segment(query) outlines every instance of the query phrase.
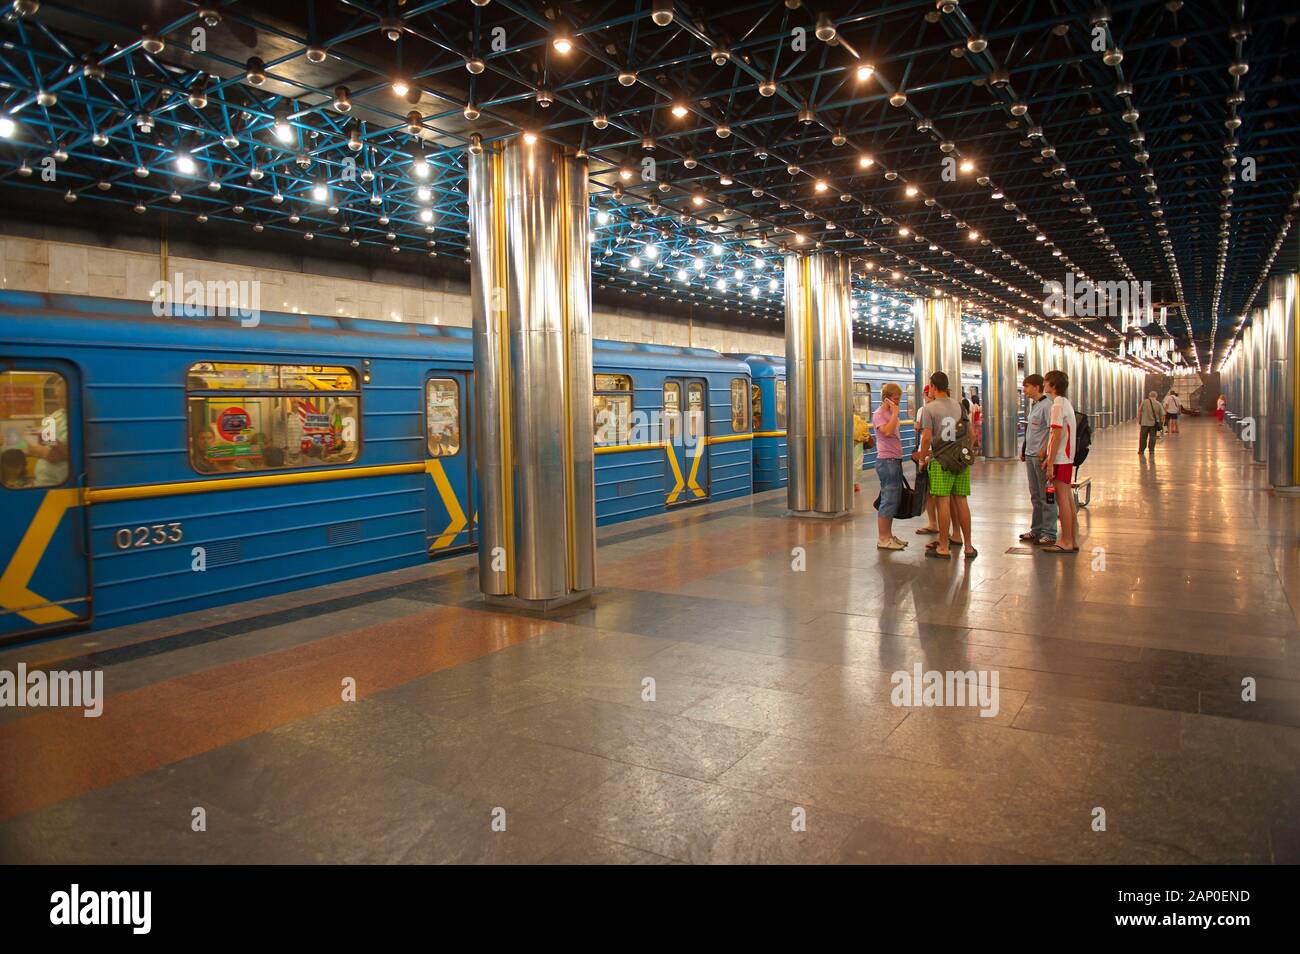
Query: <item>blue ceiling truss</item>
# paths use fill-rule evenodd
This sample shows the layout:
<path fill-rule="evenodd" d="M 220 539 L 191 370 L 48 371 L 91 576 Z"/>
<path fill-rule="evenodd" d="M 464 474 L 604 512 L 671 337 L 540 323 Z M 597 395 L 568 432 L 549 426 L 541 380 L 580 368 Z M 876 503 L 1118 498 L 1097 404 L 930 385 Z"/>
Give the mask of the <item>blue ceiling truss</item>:
<path fill-rule="evenodd" d="M 310 240 L 460 261 L 467 254 L 466 153 L 522 132 L 560 142 L 591 161 L 593 280 L 634 303 L 677 302 L 723 308 L 744 323 L 770 330 L 783 323 L 781 262 L 789 250 L 830 249 L 854 259 L 855 331 L 868 341 L 899 346 L 911 340 L 911 307 L 918 296 L 950 291 L 966 299 L 970 354 L 978 350 L 978 319 L 1000 315 L 1082 346 L 1114 352 L 1123 334 L 1118 320 L 1061 320 L 1043 315 L 1044 285 L 1071 272 L 1094 281 L 1150 281 L 1184 365 L 1204 370 L 1220 364 L 1271 269 L 1298 267 L 1289 231 L 1300 194 L 1300 83 L 1295 4 L 1273 0 L 1117 0 L 1104 6 L 1081 0 L 903 0 L 818 6 L 799 0 L 690 4 L 650 0 L 554 3 L 501 0 L 216 0 L 14 1 L 0 6 L 0 187 L 45 190 L 51 202 L 103 202 L 108 215 L 182 215 Z"/>

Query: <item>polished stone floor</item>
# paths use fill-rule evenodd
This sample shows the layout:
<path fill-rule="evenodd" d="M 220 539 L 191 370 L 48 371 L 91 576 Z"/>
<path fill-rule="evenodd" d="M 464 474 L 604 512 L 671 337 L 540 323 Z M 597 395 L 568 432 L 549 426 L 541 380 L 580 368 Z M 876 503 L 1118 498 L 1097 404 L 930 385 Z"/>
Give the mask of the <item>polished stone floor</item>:
<path fill-rule="evenodd" d="M 601 531 L 597 605 L 540 621 L 487 611 L 477 599 L 470 557 L 253 603 L 0 652 L 0 666 L 102 667 L 108 696 L 101 719 L 66 711 L 0 711 L 0 862 L 598 862 L 1140 863 L 1300 862 L 1300 501 L 1276 499 L 1236 441 L 1211 421 L 1190 420 L 1150 458 L 1137 456 L 1134 426 L 1102 431 L 1083 474 L 1096 483 L 1077 556 L 1032 553 L 1015 540 L 1027 523 L 1022 465 L 981 461 L 973 485 L 975 561 L 925 561 L 911 524 L 898 529 L 913 544 L 898 554 L 875 549 L 874 477 L 866 477 L 855 519 L 829 523 L 784 517 L 784 492 L 702 506 Z M 920 670 L 998 673 L 998 712 L 985 718 L 977 706 L 894 706 L 890 674 Z M 355 680 L 357 701 L 341 701 L 347 679 Z M 1242 701 L 1244 679 L 1256 688 L 1256 701 Z"/>

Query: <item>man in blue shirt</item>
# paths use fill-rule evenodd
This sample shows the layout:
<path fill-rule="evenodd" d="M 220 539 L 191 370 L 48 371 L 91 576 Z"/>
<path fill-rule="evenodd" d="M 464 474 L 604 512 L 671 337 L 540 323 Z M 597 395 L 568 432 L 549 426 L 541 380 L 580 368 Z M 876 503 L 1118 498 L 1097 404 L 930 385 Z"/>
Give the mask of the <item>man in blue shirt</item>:
<path fill-rule="evenodd" d="M 1031 530 L 1020 535 L 1021 542 L 1031 542 L 1041 545 L 1050 545 L 1056 543 L 1058 511 L 1054 497 L 1047 496 L 1048 480 L 1043 468 L 1043 460 L 1048 445 L 1052 403 L 1044 394 L 1044 381 L 1041 375 L 1031 373 L 1023 380 L 1023 390 L 1027 400 L 1026 428 L 1021 458 L 1026 464 L 1033 513 Z"/>

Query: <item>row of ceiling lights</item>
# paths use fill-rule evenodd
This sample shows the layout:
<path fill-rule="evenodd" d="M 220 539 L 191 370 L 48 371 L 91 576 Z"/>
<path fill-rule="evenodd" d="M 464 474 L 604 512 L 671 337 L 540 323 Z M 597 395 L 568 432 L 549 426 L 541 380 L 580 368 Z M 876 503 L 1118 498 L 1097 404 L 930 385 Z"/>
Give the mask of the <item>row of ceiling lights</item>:
<path fill-rule="evenodd" d="M 283 144 L 290 145 L 296 134 L 285 113 L 281 111 L 277 113 L 273 127 L 274 136 Z M 257 87 L 265 82 L 265 72 L 257 58 L 251 58 L 246 73 L 247 82 Z M 1006 303 L 940 271 L 935 272 L 939 275 L 995 305 L 1005 305 Z M 197 171 L 192 155 L 186 150 L 180 150 L 177 157 L 177 165 L 181 172 L 186 174 Z M 566 34 L 560 33 L 553 37 L 552 44 L 555 50 L 562 55 L 572 51 L 573 43 Z M 336 92 L 334 103 L 336 109 L 345 112 L 351 109 L 350 95 L 345 87 L 340 87 Z M 827 43 L 833 40 L 836 34 L 833 27 L 824 17 L 818 24 L 818 37 Z M 312 189 L 313 197 L 323 204 L 329 200 L 329 190 L 324 182 L 317 182 Z M 146 34 L 141 43 L 147 51 L 160 52 L 164 45 L 156 38 Z M 856 68 L 855 74 L 859 81 L 865 81 L 875 74 L 874 67 L 864 63 Z M 192 106 L 197 97 L 200 101 L 196 109 L 206 105 L 206 96 L 201 85 L 189 93 Z M 411 86 L 401 79 L 394 81 L 394 92 L 404 96 L 412 91 Z M 966 46 L 973 52 L 981 52 L 987 44 L 981 38 L 971 38 Z M 891 105 L 900 107 L 906 104 L 906 94 L 896 90 L 890 96 Z M 483 72 L 484 64 L 476 57 L 471 57 L 466 64 L 471 73 Z M 989 274 L 991 280 L 1032 300 L 1032 296 Z M 762 96 L 775 94 L 775 84 L 770 82 L 760 85 L 759 91 Z M 636 82 L 636 75 L 625 72 L 618 77 L 622 85 L 631 85 Z M 972 241 L 981 241 L 985 246 L 992 244 L 986 239 L 981 239 L 978 230 L 970 229 L 967 237 Z M 864 153 L 858 159 L 860 168 L 869 168 L 873 163 L 872 158 Z M 812 110 L 806 105 L 799 118 L 806 122 L 813 122 Z M 722 139 L 730 135 L 730 128 L 721 124 L 714 130 Z M 674 114 L 680 117 L 685 115 L 687 110 L 684 104 L 679 103 L 673 107 Z M 983 270 L 958 257 L 959 262 L 981 275 L 985 274 Z M 961 164 L 962 172 L 973 171 L 973 163 L 968 159 L 963 159 Z M 914 197 L 920 192 L 913 186 L 905 186 L 905 194 L 909 197 Z M 819 180 L 815 187 L 816 191 L 825 192 L 830 186 L 823 180 Z M 357 142 L 356 127 L 352 126 L 349 144 L 353 148 Z M 419 215 L 426 223 L 431 221 L 432 213 L 426 209 Z M 805 236 L 792 230 L 795 244 L 802 244 Z M 923 119 L 917 126 L 925 132 L 933 126 Z M 946 152 L 954 151 L 953 144 L 944 142 L 939 147 Z M 900 237 L 906 238 L 911 235 L 910 231 L 903 225 L 900 229 Z M 1008 254 L 995 247 L 994 252 L 1006 259 L 1012 259 Z M 535 133 L 525 132 L 525 141 L 535 141 Z M 13 132 L 12 120 L 5 116 L 9 135 Z M 141 122 L 147 121 L 152 129 L 152 118 L 146 115 L 140 118 Z M 1031 313 L 1023 308 L 1015 308 L 1023 315 L 1031 318 Z M 886 172 L 886 178 L 897 178 L 897 174 L 891 170 Z M 889 254 L 890 250 L 882 242 L 879 246 L 882 252 Z M 1002 197 L 1002 193 L 995 189 L 993 193 L 995 200 Z M 293 214 L 288 220 L 294 224 L 299 217 Z M 418 170 L 423 163 L 417 158 L 414 167 Z M 209 185 L 210 190 L 214 184 L 218 190 L 221 185 L 214 180 Z M 1046 237 L 1040 233 L 1035 237 L 1040 241 L 1046 241 Z M 904 262 L 904 256 L 894 252 L 896 259 Z M 1016 261 L 1017 266 L 1028 272 L 1029 268 Z M 600 127 L 602 117 L 598 115 L 594 121 Z M 931 251 L 939 251 L 938 245 L 931 243 Z M 471 150 L 482 143 L 471 141 Z M 935 205 L 935 200 L 925 199 L 927 205 Z M 966 230 L 966 223 L 958 222 L 959 228 Z M 804 211 L 805 217 L 814 218 L 811 212 Z M 909 263 L 916 266 L 921 264 L 910 258 Z M 925 266 L 920 266 L 923 272 L 933 271 Z M 1063 256 L 1057 248 L 1054 253 L 1058 258 Z M 987 177 L 981 177 L 981 184 L 987 184 Z M 899 273 L 895 270 L 891 276 L 898 279 Z M 418 132 L 421 127 L 418 122 L 413 124 Z M 715 62 L 721 58 L 715 49 Z M 890 223 L 889 217 L 883 217 L 882 222 Z M 915 241 L 925 241 L 923 237 L 916 236 Z M 1013 104 L 1012 113 L 1016 113 L 1018 107 Z M 842 134 L 836 134 L 836 139 L 843 140 Z M 833 229 L 835 224 L 828 221 L 827 225 Z M 176 201 L 177 194 L 173 192 L 172 201 Z M 206 215 L 200 215 L 200 221 L 206 220 Z M 469 104 L 466 111 L 476 108 Z M 260 178 L 250 170 L 250 174 L 255 178 Z M 324 59 L 323 54 L 313 61 Z M 790 165 L 797 174 L 797 166 Z M 387 224 L 385 216 L 380 224 Z M 951 217 L 945 210 L 944 218 Z M 1030 231 L 1036 231 L 1031 222 Z M 390 240 L 396 237 L 390 232 Z M 944 250 L 944 256 L 952 254 Z M 331 214 L 336 207 L 330 206 Z M 261 224 L 253 226 L 260 230 Z M 345 225 L 341 231 L 348 231 Z M 358 244 L 354 238 L 352 245 Z M 271 199 L 276 201 L 278 194 Z M 308 50 L 308 59 L 312 58 Z M 309 239 L 313 233 L 307 233 Z M 656 17 L 657 24 L 661 17 Z"/>

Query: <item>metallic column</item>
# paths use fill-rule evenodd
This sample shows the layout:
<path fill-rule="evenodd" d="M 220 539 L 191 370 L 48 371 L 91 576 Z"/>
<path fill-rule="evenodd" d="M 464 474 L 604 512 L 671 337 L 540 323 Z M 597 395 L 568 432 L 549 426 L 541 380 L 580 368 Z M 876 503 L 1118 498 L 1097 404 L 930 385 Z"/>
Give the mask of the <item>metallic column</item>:
<path fill-rule="evenodd" d="M 1269 331 L 1267 375 L 1269 416 L 1267 422 L 1268 427 L 1267 456 L 1269 480 L 1276 492 L 1291 494 L 1300 493 L 1300 416 L 1297 411 L 1300 404 L 1300 274 L 1292 272 L 1275 276 L 1269 282 Z"/>
<path fill-rule="evenodd" d="M 1238 348 L 1240 359 L 1241 391 L 1241 405 L 1239 411 L 1241 418 L 1241 425 L 1238 435 L 1245 442 L 1247 435 L 1252 435 L 1258 423 L 1254 417 L 1256 410 L 1254 402 L 1254 377 L 1253 366 L 1255 358 L 1255 349 L 1254 338 L 1261 324 L 1259 317 L 1259 310 L 1255 308 L 1252 312 L 1251 321 L 1243 331 L 1241 342 Z M 1247 450 L 1251 450 L 1248 443 Z"/>
<path fill-rule="evenodd" d="M 1254 431 L 1255 437 L 1252 453 L 1253 463 L 1264 464 L 1268 461 L 1268 446 L 1270 437 L 1268 421 L 1272 408 L 1269 398 L 1268 387 L 1269 350 L 1271 337 L 1272 311 L 1267 304 L 1256 312 L 1257 325 L 1253 338 L 1252 371 L 1252 389 L 1255 425 Z"/>
<path fill-rule="evenodd" d="M 984 455 L 991 459 L 1012 459 L 1018 455 L 1017 434 L 1017 422 L 1019 409 L 1018 374 L 1016 346 L 1017 337 L 1014 326 L 1006 320 L 991 320 L 984 323 L 982 355 L 983 439 Z"/>
<path fill-rule="evenodd" d="M 786 351 L 788 396 L 789 509 L 797 514 L 834 516 L 851 511 L 853 502 L 852 439 L 852 342 L 849 304 L 851 285 L 850 265 L 847 258 L 829 254 L 791 255 L 785 257 Z"/>
<path fill-rule="evenodd" d="M 479 580 L 487 599 L 542 610 L 584 596 L 594 588 L 595 528 L 590 284 L 586 163 L 541 140 L 530 146 L 517 137 L 468 157 L 472 315 L 476 403 L 475 430 L 479 493 Z"/>
<path fill-rule="evenodd" d="M 1045 334 L 1026 334 L 1024 376 L 1035 374 L 1044 375 L 1050 370 L 1054 369 L 1059 362 L 1054 344 L 1054 339 Z"/>
<path fill-rule="evenodd" d="M 1098 426 L 1094 408 L 1096 369 L 1096 354 L 1090 350 L 1080 349 L 1079 354 L 1080 371 L 1078 380 L 1071 380 L 1069 391 L 1071 402 L 1075 409 L 1092 417 L 1094 429 Z"/>
<path fill-rule="evenodd" d="M 918 299 L 914 307 L 914 370 L 918 400 L 933 373 L 941 370 L 947 374 L 952 395 L 959 395 L 961 384 L 962 356 L 961 351 L 961 303 L 958 297 L 944 295 Z"/>
<path fill-rule="evenodd" d="M 1079 403 L 1079 393 L 1081 386 L 1083 367 L 1082 355 L 1076 345 L 1066 344 L 1062 346 L 1058 370 L 1064 371 L 1068 379 L 1068 398 L 1077 411 L 1082 409 Z"/>
<path fill-rule="evenodd" d="M 1103 359 L 1101 365 L 1103 376 L 1103 387 L 1104 409 L 1107 413 L 1106 418 L 1108 427 L 1119 424 L 1117 392 L 1117 366 L 1110 359 Z"/>
<path fill-rule="evenodd" d="M 1115 423 L 1113 415 L 1113 399 L 1111 395 L 1111 367 L 1109 359 L 1103 355 L 1098 357 L 1097 366 L 1098 393 L 1097 400 L 1098 407 L 1105 426 L 1109 427 Z"/>

